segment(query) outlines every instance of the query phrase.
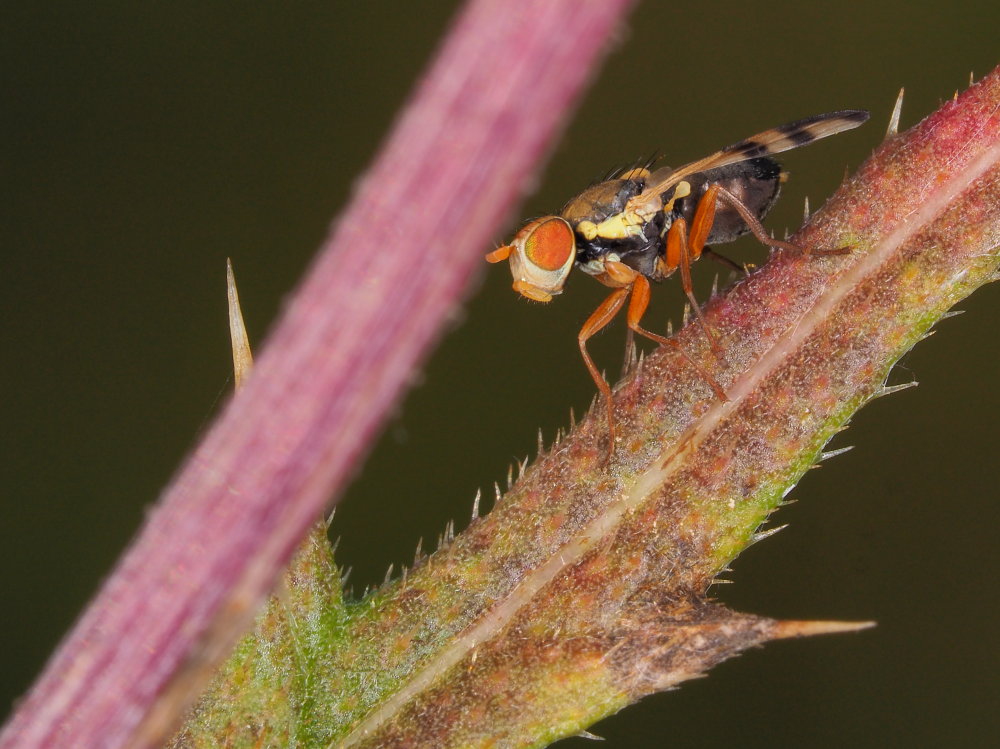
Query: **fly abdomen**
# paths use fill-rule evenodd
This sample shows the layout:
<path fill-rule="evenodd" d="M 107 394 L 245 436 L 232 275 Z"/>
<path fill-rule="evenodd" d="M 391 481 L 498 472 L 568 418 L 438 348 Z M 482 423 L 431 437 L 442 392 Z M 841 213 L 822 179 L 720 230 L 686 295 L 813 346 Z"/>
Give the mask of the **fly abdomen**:
<path fill-rule="evenodd" d="M 771 158 L 757 158 L 692 175 L 687 181 L 691 187 L 691 195 L 676 202 L 671 217 L 671 221 L 681 215 L 690 224 L 700 199 L 712 184 L 719 184 L 737 198 L 760 220 L 764 217 L 777 200 L 784 174 L 779 164 Z M 748 232 L 749 228 L 734 208 L 720 201 L 716 205 L 716 215 L 706 243 L 712 245 L 730 242 Z"/>

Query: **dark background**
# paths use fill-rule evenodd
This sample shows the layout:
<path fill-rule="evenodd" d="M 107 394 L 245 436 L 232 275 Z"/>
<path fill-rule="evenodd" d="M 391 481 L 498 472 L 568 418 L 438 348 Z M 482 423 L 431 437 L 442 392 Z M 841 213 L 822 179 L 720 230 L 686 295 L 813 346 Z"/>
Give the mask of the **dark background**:
<path fill-rule="evenodd" d="M 223 260 L 233 256 L 249 328 L 259 343 L 376 148 L 447 25 L 454 3 L 368 2 L 7 4 L 0 14 L 2 96 L 0 322 L 3 517 L 0 694 L 3 712 L 28 685 L 140 524 L 147 509 L 230 388 Z M 877 619 L 879 628 L 859 635 L 776 644 L 733 661 L 674 693 L 656 696 L 593 728 L 613 746 L 986 746 L 1000 733 L 998 689 L 995 445 L 999 437 L 995 327 L 1000 311 L 1000 288 L 987 288 L 960 306 L 969 314 L 943 322 L 936 336 L 905 357 L 890 381 L 920 380 L 922 386 L 871 405 L 830 447 L 859 446 L 808 475 L 776 520 L 792 527 L 744 554 L 718 595 L 739 609 L 788 618 Z M 657 3 L 641 5 L 563 138 L 521 215 L 550 211 L 608 169 L 660 149 L 674 165 L 786 120 L 833 109 L 863 107 L 874 111 L 868 126 L 787 156 L 792 182 L 766 224 L 780 233 L 799 224 L 805 194 L 817 206 L 880 140 L 899 86 L 907 86 L 903 128 L 1000 62 L 996 0 L 961 3 Z M 510 292 L 508 271 L 484 266 L 463 316 L 443 341 L 344 499 L 333 530 L 356 589 L 381 580 L 388 562 L 408 562 L 419 535 L 431 541 L 452 517 L 463 527 L 475 491 L 505 477 L 510 460 L 532 451 L 539 425 L 548 439 L 588 404 L 595 390 L 577 354 L 574 334 L 605 291 L 587 278 L 572 278 L 567 294 L 550 307 L 528 304 Z M 649 325 L 680 315 L 683 296 L 675 283 L 657 289 Z M 623 340 L 620 323 L 592 347 L 600 365 L 616 370 Z M 764 250 L 746 239 L 727 248 L 731 257 L 760 262 Z M 699 266 L 695 271 L 703 297 L 717 269 Z"/>

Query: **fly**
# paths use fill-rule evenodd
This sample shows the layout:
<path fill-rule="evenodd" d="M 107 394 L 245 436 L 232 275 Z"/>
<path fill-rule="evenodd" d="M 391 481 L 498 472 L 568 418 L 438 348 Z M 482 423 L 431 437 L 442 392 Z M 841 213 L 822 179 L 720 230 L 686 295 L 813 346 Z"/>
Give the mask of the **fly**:
<path fill-rule="evenodd" d="M 609 456 L 614 452 L 615 428 L 611 389 L 588 353 L 585 342 L 610 323 L 628 299 L 627 322 L 629 329 L 651 340 L 678 348 L 720 399 L 729 400 L 712 375 L 687 355 L 677 342 L 644 329 L 640 323 L 650 300 L 650 281 L 660 282 L 679 270 L 684 292 L 715 349 L 715 345 L 693 293 L 689 266 L 713 245 L 729 242 L 750 231 L 765 246 L 806 254 L 839 254 L 845 250 L 809 250 L 770 237 L 761 221 L 776 201 L 784 175 L 779 164 L 771 156 L 859 126 L 870 118 L 866 110 L 845 110 L 813 116 L 759 133 L 680 168 L 632 168 L 586 189 L 563 207 L 559 214 L 532 220 L 519 230 L 510 243 L 485 256 L 491 264 L 509 259 L 515 291 L 530 299 L 544 303 L 561 293 L 570 270 L 575 266 L 614 290 L 585 322 L 577 337 L 583 361 L 606 402 L 609 432 Z"/>

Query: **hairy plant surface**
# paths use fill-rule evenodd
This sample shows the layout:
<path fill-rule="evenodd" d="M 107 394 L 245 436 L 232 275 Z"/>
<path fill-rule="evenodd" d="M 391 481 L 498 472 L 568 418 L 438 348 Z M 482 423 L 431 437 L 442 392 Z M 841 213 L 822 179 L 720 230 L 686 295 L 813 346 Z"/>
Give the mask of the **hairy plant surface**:
<path fill-rule="evenodd" d="M 603 409 L 597 409 L 529 465 L 491 511 L 457 535 L 447 530 L 440 548 L 360 602 L 344 602 L 324 526 L 316 529 L 287 573 L 284 585 L 174 740 L 173 746 L 537 746 L 574 733 L 646 695 L 672 686 L 751 646 L 781 637 L 851 628 L 834 622 L 785 622 L 733 612 L 712 602 L 706 593 L 715 578 L 759 534 L 757 530 L 858 408 L 883 393 L 890 368 L 950 307 L 996 275 L 1000 239 L 1000 68 L 904 135 L 893 134 L 791 241 L 807 248 L 852 247 L 848 255 L 820 257 L 777 253 L 764 267 L 711 300 L 704 311 L 723 354 L 714 355 L 697 326 L 680 331 L 679 342 L 727 391 L 722 402 L 678 351 L 664 346 L 638 364 L 614 392 L 619 438 L 612 462 L 605 464 L 607 429 Z"/>

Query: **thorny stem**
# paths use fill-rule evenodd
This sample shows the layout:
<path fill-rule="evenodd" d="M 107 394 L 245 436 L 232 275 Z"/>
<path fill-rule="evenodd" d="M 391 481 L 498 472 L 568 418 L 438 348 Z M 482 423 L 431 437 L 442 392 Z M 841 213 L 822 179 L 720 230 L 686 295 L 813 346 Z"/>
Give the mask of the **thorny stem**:
<path fill-rule="evenodd" d="M 281 627 L 283 615 L 274 604 L 210 690 L 173 746 L 258 745 L 291 735 L 302 744 L 335 747 L 431 746 L 538 746 L 573 733 L 651 692 L 671 687 L 754 645 L 783 637 L 856 630 L 864 623 L 778 621 L 729 611 L 707 598 L 710 584 L 744 547 L 767 536 L 757 529 L 806 470 L 824 457 L 823 446 L 868 401 L 895 389 L 883 385 L 892 366 L 955 303 L 996 276 L 1000 257 L 1000 68 L 906 134 L 890 137 L 792 241 L 806 249 L 851 246 L 846 255 L 781 253 L 704 308 L 724 355 L 721 363 L 695 328 L 678 334 L 686 349 L 727 389 L 723 403 L 675 348 L 661 347 L 613 390 L 620 440 L 611 467 L 604 465 L 607 421 L 598 409 L 538 457 L 491 512 L 454 537 L 447 530 L 438 550 L 364 600 L 345 607 L 337 589 L 316 595 L 333 566 L 310 546 L 290 574 L 294 619 L 312 628 Z M 314 577 L 301 574 L 307 565 L 321 570 Z"/>
<path fill-rule="evenodd" d="M 344 694 L 363 687 L 368 699 L 349 705 L 356 717 L 334 733 L 330 746 L 541 744 L 579 729 L 650 692 L 670 687 L 755 644 L 796 632 L 828 630 L 726 612 L 705 597 L 712 580 L 745 546 L 797 479 L 822 456 L 822 447 L 864 403 L 881 394 L 890 368 L 951 306 L 996 275 L 1000 249 L 1000 68 L 908 133 L 890 138 L 791 241 L 804 248 L 852 247 L 847 255 L 777 254 L 766 266 L 706 305 L 705 314 L 726 356 L 723 367 L 695 330 L 688 328 L 678 337 L 725 388 L 729 399 L 723 403 L 675 349 L 661 347 L 614 390 L 620 440 L 613 465 L 605 471 L 602 448 L 608 431 L 601 413 L 593 414 L 539 458 L 493 511 L 400 582 L 379 590 L 349 629 L 354 641 L 421 643 L 379 663 L 377 676 L 343 680 Z M 355 668 L 375 658 L 362 647 L 350 650 Z"/>

